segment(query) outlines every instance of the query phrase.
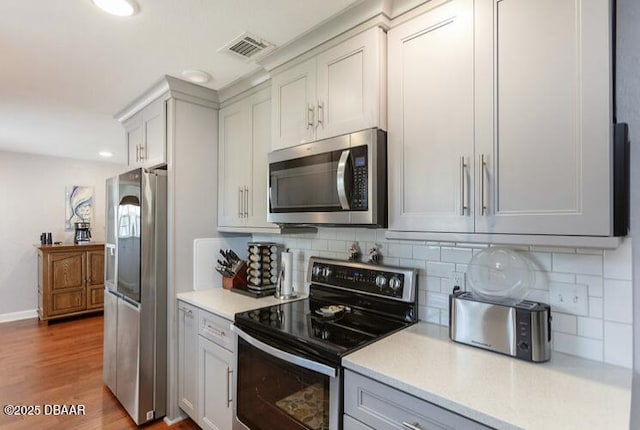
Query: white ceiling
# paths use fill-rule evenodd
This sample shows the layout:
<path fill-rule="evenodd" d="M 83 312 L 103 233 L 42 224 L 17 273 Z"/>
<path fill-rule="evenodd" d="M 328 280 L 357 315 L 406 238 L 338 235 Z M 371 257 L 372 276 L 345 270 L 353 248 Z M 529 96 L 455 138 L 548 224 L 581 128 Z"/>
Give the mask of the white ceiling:
<path fill-rule="evenodd" d="M 218 89 L 255 70 L 257 66 L 216 50 L 246 30 L 279 46 L 292 40 L 353 4 L 355 0 L 137 0 L 140 7 L 138 14 L 128 18 L 110 16 L 96 8 L 90 0 L 19 0 L 0 3 L 0 150 L 97 160 L 99 151 L 106 150 L 115 153 L 111 161 L 125 163 L 124 130 L 112 116 L 166 74 L 178 77 L 184 69 L 201 69 L 215 77 L 207 86 Z"/>

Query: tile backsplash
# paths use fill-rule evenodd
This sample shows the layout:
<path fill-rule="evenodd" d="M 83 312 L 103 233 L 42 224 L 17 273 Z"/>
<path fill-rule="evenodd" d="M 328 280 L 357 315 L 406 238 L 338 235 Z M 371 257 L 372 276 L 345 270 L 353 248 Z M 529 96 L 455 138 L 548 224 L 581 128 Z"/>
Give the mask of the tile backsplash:
<path fill-rule="evenodd" d="M 524 253 L 532 262 L 536 270 L 536 283 L 528 298 L 552 304 L 552 341 L 554 350 L 594 360 L 627 367 L 632 366 L 632 287 L 631 238 L 626 238 L 616 250 L 529 246 L 508 246 Z M 294 253 L 294 287 L 299 290 L 306 290 L 306 271 L 309 256 L 347 259 L 347 251 L 353 242 L 357 242 L 365 260 L 369 249 L 375 245 L 383 256 L 383 264 L 417 268 L 419 275 L 419 319 L 441 325 L 448 325 L 448 296 L 452 289 L 449 280 L 452 271 L 464 272 L 473 255 L 489 245 L 482 244 L 387 240 L 382 229 L 319 228 L 317 233 L 275 236 L 254 235 L 252 240 L 282 243 Z"/>

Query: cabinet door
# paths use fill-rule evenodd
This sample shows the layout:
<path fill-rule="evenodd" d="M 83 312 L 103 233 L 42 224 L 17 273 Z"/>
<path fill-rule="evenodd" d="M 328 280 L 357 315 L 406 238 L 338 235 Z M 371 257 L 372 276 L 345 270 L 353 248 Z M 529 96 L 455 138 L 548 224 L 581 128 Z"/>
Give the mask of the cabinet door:
<path fill-rule="evenodd" d="M 49 278 L 48 282 L 52 291 L 54 292 L 62 290 L 76 289 L 85 287 L 86 269 L 86 254 L 81 251 L 72 251 L 66 252 L 52 253 L 48 255 L 48 272 Z"/>
<path fill-rule="evenodd" d="M 320 139 L 339 135 L 380 125 L 380 116 L 386 114 L 381 108 L 385 78 L 384 71 L 386 58 L 385 53 L 386 37 L 383 30 L 377 27 L 368 30 L 322 53 L 317 56 L 317 82 L 318 102 L 316 108 L 316 138 Z"/>
<path fill-rule="evenodd" d="M 610 0 L 552 0 L 481 0 L 478 9 L 476 81 L 477 99 L 482 104 L 477 116 L 478 128 L 476 162 L 484 154 L 486 165 L 479 173 L 479 205 L 487 208 L 477 213 L 476 232 L 579 235 L 607 235 L 611 234 L 610 149 L 611 99 L 611 55 Z"/>
<path fill-rule="evenodd" d="M 275 227 L 273 224 L 267 223 L 268 181 L 268 166 L 267 155 L 270 150 L 271 138 L 271 95 L 270 90 L 264 90 L 251 97 L 249 105 L 251 118 L 252 134 L 252 140 L 251 179 L 248 198 L 249 206 L 249 212 L 248 225 L 254 227 Z"/>
<path fill-rule="evenodd" d="M 103 249 L 98 251 L 87 251 L 86 261 L 87 263 L 87 309 L 99 309 L 103 307 L 104 292 L 103 294 L 105 277 L 104 274 L 104 253 Z"/>
<path fill-rule="evenodd" d="M 389 62 L 388 151 L 389 169 L 389 228 L 393 230 L 422 231 L 471 232 L 474 227 L 472 203 L 474 142 L 473 45 L 473 4 L 471 0 L 453 0 L 433 9 L 418 17 L 391 30 L 388 35 Z"/>
<path fill-rule="evenodd" d="M 126 121 L 124 124 L 128 149 L 128 165 L 131 167 L 136 167 L 140 165 L 140 149 L 143 145 L 144 135 L 143 137 L 142 114 L 138 113 Z"/>
<path fill-rule="evenodd" d="M 204 429 L 217 430 L 231 430 L 233 418 L 232 395 L 232 366 L 233 354 L 229 351 L 200 336 L 199 335 L 198 358 L 199 377 L 201 381 L 198 400 L 199 410 L 198 424 Z"/>
<path fill-rule="evenodd" d="M 179 302 L 178 305 L 178 395 L 180 408 L 188 414 L 193 420 L 198 420 L 198 406 L 197 402 L 198 394 L 198 328 L 197 324 L 198 318 L 198 311 L 195 307 Z"/>
<path fill-rule="evenodd" d="M 314 58 L 284 71 L 274 76 L 272 80 L 272 149 L 279 149 L 293 146 L 303 143 L 313 141 L 315 137 L 316 74 L 316 62 Z"/>
<path fill-rule="evenodd" d="M 166 130 L 167 126 L 166 121 L 166 100 L 160 99 L 145 107 L 142 113 L 142 123 L 144 131 L 144 143 L 141 149 L 141 159 L 143 167 L 154 167 L 166 163 Z"/>
<path fill-rule="evenodd" d="M 247 211 L 245 209 L 246 202 L 245 193 L 245 186 L 249 183 L 251 172 L 251 165 L 250 126 L 247 111 L 247 102 L 243 100 L 221 109 L 219 113 L 219 192 L 218 225 L 223 226 L 238 226 L 244 224 Z"/>

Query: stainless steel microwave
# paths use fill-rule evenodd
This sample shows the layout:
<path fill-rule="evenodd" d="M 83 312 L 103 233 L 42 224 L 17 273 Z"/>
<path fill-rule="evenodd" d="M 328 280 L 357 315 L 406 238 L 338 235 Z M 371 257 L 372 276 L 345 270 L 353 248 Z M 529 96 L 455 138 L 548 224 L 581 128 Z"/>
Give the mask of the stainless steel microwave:
<path fill-rule="evenodd" d="M 269 164 L 268 203 L 268 222 L 280 224 L 315 225 L 344 225 L 378 227 L 387 227 L 387 174 L 386 133 L 376 128 L 361 131 L 271 152 L 268 157 Z"/>

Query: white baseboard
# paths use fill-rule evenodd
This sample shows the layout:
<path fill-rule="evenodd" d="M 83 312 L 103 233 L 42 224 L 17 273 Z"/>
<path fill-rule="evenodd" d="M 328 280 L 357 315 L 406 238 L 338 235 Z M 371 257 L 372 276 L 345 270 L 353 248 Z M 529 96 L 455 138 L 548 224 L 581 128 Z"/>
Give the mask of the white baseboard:
<path fill-rule="evenodd" d="M 165 416 L 163 420 L 167 425 L 167 426 L 171 426 L 186 419 L 188 417 L 181 412 L 180 410 L 180 414 L 176 417 L 172 419 L 168 418 L 170 417 Z"/>
<path fill-rule="evenodd" d="M 38 318 L 37 309 L 33 309 L 31 310 L 1 314 L 0 315 L 0 323 L 20 320 L 32 318 Z"/>

